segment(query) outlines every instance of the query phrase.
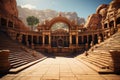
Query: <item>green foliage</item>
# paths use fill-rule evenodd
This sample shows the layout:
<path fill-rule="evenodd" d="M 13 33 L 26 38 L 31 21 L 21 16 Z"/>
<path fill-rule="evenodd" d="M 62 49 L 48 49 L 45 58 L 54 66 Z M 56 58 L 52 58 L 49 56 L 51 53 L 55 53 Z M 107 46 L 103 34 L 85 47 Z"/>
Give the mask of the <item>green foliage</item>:
<path fill-rule="evenodd" d="M 36 17 L 32 16 L 28 16 L 26 20 L 27 20 L 28 25 L 30 25 L 32 27 L 37 24 L 39 23 L 39 19 Z"/>

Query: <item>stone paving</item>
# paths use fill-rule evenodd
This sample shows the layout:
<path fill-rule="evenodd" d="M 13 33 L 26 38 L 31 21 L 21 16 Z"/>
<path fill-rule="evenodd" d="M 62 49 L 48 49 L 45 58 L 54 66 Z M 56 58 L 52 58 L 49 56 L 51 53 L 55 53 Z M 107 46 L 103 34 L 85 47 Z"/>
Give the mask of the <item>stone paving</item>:
<path fill-rule="evenodd" d="M 1 80 L 120 80 L 120 76 L 119 75 L 111 74 L 105 74 L 101 75 L 81 62 L 74 58 L 60 57 L 57 57 L 53 58 L 48 58 L 43 61 L 40 62 L 20 72 L 16 74 L 8 74 L 5 76 L 1 78 L 0 79 Z"/>

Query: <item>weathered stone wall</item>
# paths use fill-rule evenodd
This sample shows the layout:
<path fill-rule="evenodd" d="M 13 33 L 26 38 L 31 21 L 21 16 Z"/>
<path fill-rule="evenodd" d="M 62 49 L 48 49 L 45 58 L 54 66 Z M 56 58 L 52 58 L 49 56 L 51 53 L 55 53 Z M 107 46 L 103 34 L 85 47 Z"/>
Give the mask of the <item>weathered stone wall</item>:
<path fill-rule="evenodd" d="M 120 10 L 120 6 L 119 3 L 120 5 L 120 0 L 112 0 L 110 4 L 102 4 L 99 6 L 97 7 L 99 8 L 97 8 L 95 13 L 89 16 L 85 24 L 85 27 L 91 30 L 91 29 L 95 30 L 96 29 L 102 28 L 103 27 L 102 23 L 106 21 L 107 23 L 108 21 L 108 25 L 110 20 L 111 22 L 112 18 L 109 17 L 113 17 L 116 18 L 114 16 L 117 14 L 118 10 L 119 8 Z M 115 24 L 114 27 L 116 26 Z"/>
<path fill-rule="evenodd" d="M 92 28 L 92 30 L 101 29 L 102 27 L 100 21 L 101 23 L 102 17 L 100 14 L 95 13 L 95 14 L 90 15 L 87 20 L 85 26 L 86 27 L 91 30 Z"/>
<path fill-rule="evenodd" d="M 17 9 L 16 0 L 0 0 L 0 8 L 6 12 L 17 17 L 18 17 L 18 13 Z"/>

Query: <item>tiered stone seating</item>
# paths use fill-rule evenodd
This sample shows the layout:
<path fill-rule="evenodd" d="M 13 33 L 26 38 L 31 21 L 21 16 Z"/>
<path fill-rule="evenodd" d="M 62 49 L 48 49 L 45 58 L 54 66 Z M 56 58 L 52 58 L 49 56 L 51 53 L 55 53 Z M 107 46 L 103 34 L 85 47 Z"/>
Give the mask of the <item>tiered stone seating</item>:
<path fill-rule="evenodd" d="M 86 55 L 86 52 L 81 55 L 79 55 L 78 54 L 77 59 L 82 59 L 86 63 L 90 64 L 89 63 L 94 65 L 95 67 L 99 67 L 97 68 L 96 68 L 98 72 L 103 73 L 109 73 L 107 72 L 111 73 L 109 72 L 115 73 L 119 73 L 120 71 L 120 32 L 118 32 L 112 36 L 108 39 L 101 43 L 94 46 L 88 51 L 87 52 L 88 55 L 86 57 L 85 53 Z"/>
<path fill-rule="evenodd" d="M 45 57 L 44 55 L 34 50 L 30 49 L 15 41 L 11 40 L 9 36 L 6 36 L 8 35 L 4 32 L 0 31 L 0 50 L 10 50 L 9 61 L 10 61 L 11 69 L 14 69 L 22 66 L 37 60 L 41 59 Z"/>

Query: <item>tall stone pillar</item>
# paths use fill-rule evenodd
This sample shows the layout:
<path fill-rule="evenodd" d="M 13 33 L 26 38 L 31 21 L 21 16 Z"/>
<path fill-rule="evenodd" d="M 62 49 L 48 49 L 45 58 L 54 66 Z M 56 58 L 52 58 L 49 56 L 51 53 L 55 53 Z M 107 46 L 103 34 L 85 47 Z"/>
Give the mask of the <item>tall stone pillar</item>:
<path fill-rule="evenodd" d="M 114 18 L 114 28 L 116 28 L 117 27 L 116 22 L 116 18 Z"/>
<path fill-rule="evenodd" d="M 70 33 L 70 47 L 72 44 L 72 35 Z"/>
<path fill-rule="evenodd" d="M 76 35 L 76 44 L 78 47 L 78 35 Z"/>
<path fill-rule="evenodd" d="M 104 21 L 102 19 L 102 29 L 104 29 Z"/>
<path fill-rule="evenodd" d="M 49 47 L 51 44 L 51 35 L 49 33 Z"/>
<path fill-rule="evenodd" d="M 107 26 L 107 28 L 110 28 L 109 23 L 108 21 Z"/>
<path fill-rule="evenodd" d="M 44 47 L 45 41 L 45 36 L 44 33 L 42 39 L 43 45 Z"/>
<path fill-rule="evenodd" d="M 8 59 L 10 51 L 8 50 L 0 50 L 0 74 L 5 73 L 7 73 L 9 71 L 10 67 L 10 63 Z"/>

